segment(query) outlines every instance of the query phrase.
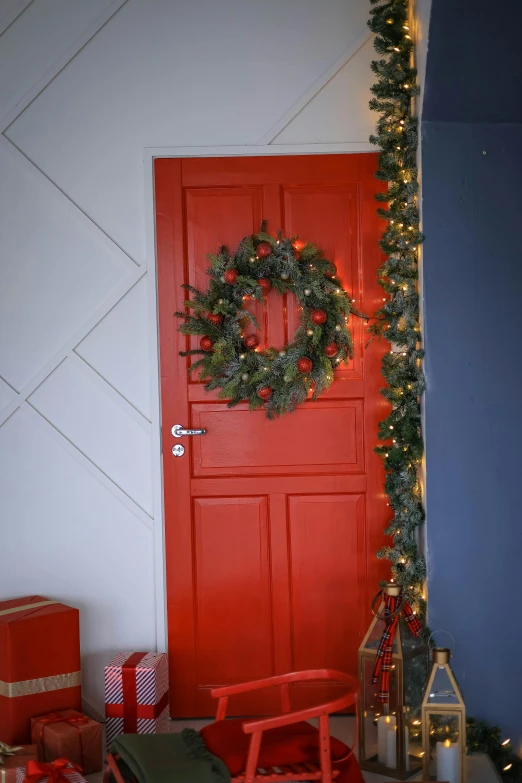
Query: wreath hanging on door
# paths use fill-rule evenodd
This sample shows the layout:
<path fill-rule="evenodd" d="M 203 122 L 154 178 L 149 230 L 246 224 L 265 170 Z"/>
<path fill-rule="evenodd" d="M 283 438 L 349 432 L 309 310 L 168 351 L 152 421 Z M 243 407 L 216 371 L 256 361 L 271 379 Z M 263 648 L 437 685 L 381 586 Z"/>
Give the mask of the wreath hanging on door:
<path fill-rule="evenodd" d="M 190 285 L 182 286 L 191 292 L 192 298 L 184 304 L 194 312 L 175 312 L 176 316 L 186 320 L 179 330 L 184 334 L 201 336 L 199 349 L 181 352 L 181 356 L 202 355 L 190 368 L 191 373 L 201 367 L 200 378 L 206 381 L 205 390 L 220 389 L 219 398 L 227 398 L 229 408 L 247 399 L 251 410 L 264 406 L 268 418 L 291 412 L 309 396 L 314 400 L 332 384 L 336 367 L 353 356 L 353 342 L 347 323 L 350 313 L 354 312 L 351 299 L 339 282 L 335 265 L 324 257 L 318 248 L 310 244 L 299 245 L 295 239 L 284 238 L 280 231 L 277 238 L 268 235 L 264 222 L 259 233 L 245 237 L 233 253 L 223 246 L 217 254 L 208 256 L 211 265 L 207 272 L 210 278 L 208 291 L 204 293 Z M 243 305 L 250 299 L 261 301 L 272 289 L 280 293 L 294 293 L 300 306 L 300 321 L 292 342 L 284 347 L 260 349 L 258 336 L 248 329 L 259 326 L 255 318 Z"/>

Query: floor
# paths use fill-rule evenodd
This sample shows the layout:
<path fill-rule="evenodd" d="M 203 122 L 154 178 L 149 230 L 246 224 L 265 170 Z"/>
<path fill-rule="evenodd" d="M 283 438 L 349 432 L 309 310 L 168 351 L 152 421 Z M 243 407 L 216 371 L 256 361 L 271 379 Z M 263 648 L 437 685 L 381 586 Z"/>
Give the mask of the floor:
<path fill-rule="evenodd" d="M 483 754 L 471 754 L 468 760 L 468 783 L 500 783 L 500 779 L 488 757 Z M 331 734 L 351 746 L 355 735 L 355 722 L 354 718 L 347 716 L 334 717 L 330 719 Z M 211 721 L 205 720 L 170 721 L 170 730 L 177 733 L 187 726 L 198 730 Z M 389 783 L 390 779 L 370 772 L 364 772 L 365 783 Z M 102 783 L 102 772 L 87 776 L 88 783 Z M 410 779 L 413 783 L 422 779 L 416 776 Z"/>

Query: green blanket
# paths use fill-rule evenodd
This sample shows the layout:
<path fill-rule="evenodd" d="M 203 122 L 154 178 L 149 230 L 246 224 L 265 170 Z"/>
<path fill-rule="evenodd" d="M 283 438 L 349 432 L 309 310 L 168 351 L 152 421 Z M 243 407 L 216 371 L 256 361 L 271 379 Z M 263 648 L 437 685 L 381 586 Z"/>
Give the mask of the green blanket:
<path fill-rule="evenodd" d="M 199 734 L 192 729 L 184 729 L 180 734 L 154 734 L 150 735 L 122 734 L 114 740 L 110 748 L 110 753 L 121 755 L 118 765 L 125 780 L 137 779 L 138 783 L 230 783 L 230 773 L 222 761 L 208 752 L 204 743 Z"/>

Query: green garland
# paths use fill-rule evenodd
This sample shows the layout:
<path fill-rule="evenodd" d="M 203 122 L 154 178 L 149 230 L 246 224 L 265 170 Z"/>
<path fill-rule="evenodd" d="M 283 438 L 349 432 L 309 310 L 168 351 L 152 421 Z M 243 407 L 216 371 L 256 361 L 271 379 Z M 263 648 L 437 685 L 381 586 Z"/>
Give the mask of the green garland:
<path fill-rule="evenodd" d="M 185 335 L 201 335 L 200 348 L 182 352 L 182 356 L 198 354 L 203 356 L 192 364 L 191 371 L 201 368 L 201 379 L 206 381 L 205 390 L 219 389 L 219 398 L 227 398 L 229 408 L 247 399 L 251 410 L 264 406 L 268 418 L 291 412 L 311 394 L 314 400 L 332 384 L 336 367 L 353 356 L 353 344 L 347 321 L 353 309 L 351 300 L 336 277 L 336 267 L 314 246 L 308 243 L 298 250 L 294 239 L 288 239 L 279 234 L 277 239 L 267 234 L 264 223 L 259 233 L 243 239 L 233 254 L 223 247 L 217 255 L 210 255 L 209 286 L 206 294 L 189 285 L 185 286 L 194 296 L 184 304 L 195 313 L 177 312 L 177 316 L 187 321 L 179 328 Z M 253 315 L 244 309 L 244 299 L 261 300 L 272 289 L 284 294 L 292 292 L 301 307 L 300 323 L 290 345 L 258 351 L 259 340 L 255 334 L 244 334 L 250 322 L 258 326 Z"/>
<path fill-rule="evenodd" d="M 418 181 L 416 161 L 417 143 L 417 121 L 412 108 L 412 97 L 418 91 L 415 69 L 410 66 L 413 44 L 409 33 L 408 16 L 408 0 L 371 0 L 373 7 L 368 25 L 376 35 L 374 40 L 375 50 L 384 58 L 372 62 L 372 69 L 377 77 L 369 107 L 380 114 L 374 135 L 369 140 L 380 147 L 378 178 L 388 183 L 387 191 L 376 194 L 377 200 L 388 203 L 377 212 L 388 221 L 379 243 L 388 257 L 379 271 L 380 284 L 388 295 L 370 328 L 374 335 L 385 336 L 394 348 L 383 358 L 382 373 L 388 385 L 381 392 L 391 405 L 391 413 L 380 423 L 379 436 L 383 443 L 375 450 L 383 457 L 386 473 L 386 490 L 394 517 L 385 533 L 393 538 L 393 545 L 384 547 L 377 555 L 390 560 L 393 577 L 402 587 L 414 609 L 423 618 L 426 608 L 423 592 L 426 568 L 417 543 L 418 529 L 424 518 L 418 471 L 423 456 L 420 399 L 425 386 L 421 364 L 423 353 L 420 343 L 418 280 L 418 246 L 422 241 L 417 204 Z"/>
<path fill-rule="evenodd" d="M 419 228 L 419 215 L 416 201 L 419 188 L 417 165 L 418 128 L 412 99 L 418 92 L 417 73 L 411 64 L 414 47 L 409 24 L 409 0 L 370 0 L 372 7 L 369 26 L 375 34 L 374 46 L 381 59 L 372 62 L 372 70 L 378 79 L 371 89 L 374 96 L 369 107 L 380 114 L 375 133 L 369 140 L 380 147 L 378 178 L 388 183 L 387 191 L 377 194 L 377 200 L 388 203 L 377 212 L 388 222 L 379 243 L 388 257 L 379 272 L 380 284 L 388 296 L 370 328 L 374 335 L 387 337 L 394 349 L 383 358 L 382 373 L 388 385 L 381 392 L 391 405 L 391 413 L 380 423 L 379 436 L 383 444 L 375 449 L 383 458 L 386 471 L 386 490 L 394 516 L 385 533 L 393 537 L 393 546 L 386 546 L 377 554 L 390 560 L 392 573 L 421 617 L 425 617 L 426 607 L 423 590 L 426 573 L 425 562 L 417 543 L 418 528 L 425 521 L 418 474 L 423 454 L 420 399 L 424 389 L 419 313 L 418 276 L 418 249 L 424 238 Z M 505 782 L 516 783 L 522 782 L 522 761 L 514 752 L 509 740 L 502 742 L 500 729 L 470 717 L 467 722 L 467 742 L 469 751 L 481 751 L 489 755 Z"/>

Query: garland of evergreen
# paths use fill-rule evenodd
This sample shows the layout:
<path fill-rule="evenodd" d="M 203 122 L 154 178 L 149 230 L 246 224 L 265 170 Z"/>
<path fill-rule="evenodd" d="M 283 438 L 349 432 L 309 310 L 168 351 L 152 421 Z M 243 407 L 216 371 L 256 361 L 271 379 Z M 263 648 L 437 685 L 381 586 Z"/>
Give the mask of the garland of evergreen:
<path fill-rule="evenodd" d="M 402 587 L 412 605 L 421 617 L 425 617 L 426 607 L 423 590 L 426 573 L 425 562 L 417 543 L 418 529 L 424 519 L 418 471 L 423 455 L 420 400 L 424 389 L 419 311 L 418 278 L 418 249 L 423 240 L 419 225 L 417 194 L 419 189 L 417 163 L 418 126 L 413 99 L 418 92 L 417 71 L 412 65 L 414 47 L 409 22 L 409 0 L 370 0 L 372 7 L 368 24 L 375 35 L 374 46 L 381 59 L 372 62 L 372 70 L 376 76 L 370 108 L 379 113 L 375 134 L 369 140 L 380 148 L 376 177 L 388 183 L 388 189 L 375 197 L 387 206 L 378 209 L 378 214 L 388 222 L 379 243 L 388 257 L 379 271 L 380 284 L 388 296 L 370 328 L 374 335 L 383 336 L 392 343 L 393 349 L 383 358 L 382 373 L 388 385 L 381 392 L 391 405 L 391 413 L 380 423 L 379 434 L 382 444 L 375 449 L 383 457 L 386 473 L 386 490 L 394 516 L 385 533 L 393 537 L 393 546 L 385 546 L 377 554 L 390 560 L 393 577 Z M 467 722 L 467 750 L 488 753 L 505 782 L 516 783 L 522 781 L 522 761 L 514 752 L 509 740 L 502 742 L 500 729 L 470 717 Z"/>
<path fill-rule="evenodd" d="M 370 327 L 374 335 L 383 336 L 392 343 L 393 349 L 383 358 L 382 373 L 388 385 L 381 392 L 391 405 L 391 413 L 380 423 L 379 437 L 383 443 L 375 450 L 383 457 L 386 473 L 386 490 L 394 517 L 385 533 L 393 537 L 393 545 L 384 547 L 377 554 L 390 560 L 393 578 L 399 583 L 415 611 L 423 618 L 426 607 L 422 591 L 427 569 L 417 544 L 418 528 L 424 520 L 418 471 L 423 455 L 420 402 L 424 384 L 421 364 L 423 353 L 420 343 L 418 280 L 418 247 L 422 240 L 417 203 L 418 181 L 416 161 L 417 143 L 417 120 L 412 107 L 412 97 L 418 92 L 416 70 L 410 66 L 413 45 L 408 25 L 408 0 L 371 0 L 373 7 L 368 25 L 376 35 L 374 40 L 375 50 L 384 57 L 371 63 L 378 80 L 371 88 L 374 96 L 369 107 L 379 113 L 375 134 L 369 140 L 380 147 L 378 178 L 388 183 L 387 191 L 376 194 L 377 200 L 388 203 L 377 211 L 388 222 L 379 243 L 388 257 L 379 271 L 379 282 L 388 295 Z"/>
<path fill-rule="evenodd" d="M 268 234 L 264 223 L 259 233 L 244 238 L 232 254 L 223 246 L 217 255 L 209 255 L 211 267 L 207 270 L 210 278 L 208 291 L 204 293 L 189 285 L 183 286 L 194 295 L 185 304 L 194 314 L 179 311 L 175 315 L 186 320 L 179 330 L 184 334 L 201 336 L 200 348 L 182 352 L 182 356 L 198 354 L 203 356 L 192 364 L 191 371 L 201 368 L 201 379 L 206 381 L 205 390 L 219 389 L 219 398 L 227 398 L 229 408 L 247 399 L 251 410 L 264 406 L 268 418 L 291 412 L 310 395 L 315 399 L 332 384 L 336 367 L 353 356 L 352 338 L 347 323 L 352 307 L 352 301 L 336 277 L 336 267 L 314 246 L 308 243 L 298 249 L 295 239 L 284 238 L 280 232 L 276 239 Z M 255 317 L 244 308 L 244 300 L 261 300 L 271 290 L 295 295 L 301 307 L 300 322 L 291 344 L 280 348 L 258 349 L 259 341 L 255 334 L 244 334 L 250 321 L 258 327 Z"/>

